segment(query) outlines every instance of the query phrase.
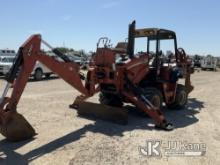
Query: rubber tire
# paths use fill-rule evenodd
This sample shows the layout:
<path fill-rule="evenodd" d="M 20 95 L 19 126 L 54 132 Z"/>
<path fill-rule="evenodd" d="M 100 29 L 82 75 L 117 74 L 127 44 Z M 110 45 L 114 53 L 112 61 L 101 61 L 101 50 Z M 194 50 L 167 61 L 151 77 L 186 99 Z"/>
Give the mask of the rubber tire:
<path fill-rule="evenodd" d="M 184 109 L 186 105 L 188 100 L 188 96 L 187 91 L 185 86 L 181 84 L 178 84 L 177 87 L 176 95 L 174 103 L 170 104 L 167 104 L 167 107 L 171 109 L 175 109 L 177 110 Z"/>
<path fill-rule="evenodd" d="M 99 97 L 99 101 L 101 104 L 117 107 L 122 107 L 123 105 L 123 103 L 120 97 L 116 95 L 103 92 L 100 92 Z"/>
<path fill-rule="evenodd" d="M 35 80 L 38 81 L 42 80 L 43 74 L 43 73 L 42 69 L 39 68 L 35 70 L 34 77 Z"/>
<path fill-rule="evenodd" d="M 157 88 L 151 87 L 147 87 L 143 89 L 145 94 L 144 94 L 147 99 L 157 108 L 161 109 L 162 107 L 163 102 L 163 98 L 162 94 Z"/>
<path fill-rule="evenodd" d="M 145 96 L 154 106 L 160 110 L 162 109 L 163 102 L 163 98 L 162 94 L 157 88 L 151 87 L 147 87 L 143 88 L 143 91 Z M 147 114 L 141 110 L 139 108 L 139 114 L 143 116 L 147 116 Z M 155 100 L 156 99 L 158 100 Z"/>

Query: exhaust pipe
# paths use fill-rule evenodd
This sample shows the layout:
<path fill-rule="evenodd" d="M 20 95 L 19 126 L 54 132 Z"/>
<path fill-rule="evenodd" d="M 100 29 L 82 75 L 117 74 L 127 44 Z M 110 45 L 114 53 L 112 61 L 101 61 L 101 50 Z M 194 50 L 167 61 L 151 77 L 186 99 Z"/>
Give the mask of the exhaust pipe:
<path fill-rule="evenodd" d="M 128 42 L 127 53 L 129 56 L 129 58 L 133 58 L 134 57 L 134 53 L 135 39 L 135 31 L 136 21 L 133 21 L 130 25 L 129 23 L 128 38 Z"/>

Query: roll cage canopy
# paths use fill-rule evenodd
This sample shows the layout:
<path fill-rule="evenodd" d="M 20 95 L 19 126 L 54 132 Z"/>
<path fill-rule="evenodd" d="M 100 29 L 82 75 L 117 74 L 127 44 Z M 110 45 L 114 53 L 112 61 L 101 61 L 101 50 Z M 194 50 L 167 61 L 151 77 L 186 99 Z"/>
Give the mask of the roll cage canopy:
<path fill-rule="evenodd" d="M 158 56 L 160 47 L 160 40 L 173 40 L 174 42 L 175 55 L 176 53 L 177 55 L 177 42 L 176 35 L 174 31 L 164 29 L 156 28 L 149 28 L 137 29 L 135 28 L 136 22 L 134 21 L 129 25 L 128 38 L 128 43 L 127 52 L 130 58 L 133 58 L 134 56 L 135 38 L 141 38 L 146 37 L 148 41 L 147 46 L 148 54 L 149 52 L 150 41 L 155 40 L 156 42 L 156 56 Z"/>
<path fill-rule="evenodd" d="M 157 38 L 161 40 L 172 39 L 176 39 L 176 35 L 175 32 L 168 30 L 164 29 L 152 28 L 147 28 L 143 29 L 136 29 L 135 32 L 135 36 L 134 36 L 135 38 L 148 37 L 149 40 L 156 40 Z"/>

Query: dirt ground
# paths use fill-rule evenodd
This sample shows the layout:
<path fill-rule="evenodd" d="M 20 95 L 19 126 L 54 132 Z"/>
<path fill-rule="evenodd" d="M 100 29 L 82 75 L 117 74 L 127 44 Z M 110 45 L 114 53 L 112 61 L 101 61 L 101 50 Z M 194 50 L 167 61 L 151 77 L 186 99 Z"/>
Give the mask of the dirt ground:
<path fill-rule="evenodd" d="M 60 79 L 55 78 L 38 82 L 29 82 L 18 106 L 18 111 L 24 115 L 36 130 L 38 134 L 33 140 L 16 143 L 7 142 L 0 134 L 0 164 L 3 165 L 17 164 L 21 165 L 30 163 L 35 165 L 48 164 L 60 165 L 97 164 L 124 164 L 128 165 L 139 164 L 147 164 L 180 165 L 191 164 L 195 165 L 208 164 L 220 164 L 220 102 L 220 72 L 205 71 L 192 74 L 192 81 L 195 89 L 190 95 L 188 106 L 185 110 L 177 111 L 167 110 L 165 107 L 163 111 L 169 121 L 175 125 L 175 130 L 168 132 L 155 129 L 148 124 L 154 123 L 149 117 L 142 117 L 134 113 L 129 114 L 129 123 L 125 126 L 111 123 L 99 120 L 91 120 L 78 117 L 76 111 L 68 107 L 79 93 Z M 145 147 L 148 140 L 160 140 L 163 146 L 168 144 L 168 141 L 176 141 L 180 142 L 204 144 L 206 149 L 204 156 L 166 156 L 162 154 L 160 157 L 149 157 L 140 152 L 140 149 Z M 94 96 L 90 101 L 97 102 L 97 96 Z M 0 80 L 1 86 L 5 83 Z"/>

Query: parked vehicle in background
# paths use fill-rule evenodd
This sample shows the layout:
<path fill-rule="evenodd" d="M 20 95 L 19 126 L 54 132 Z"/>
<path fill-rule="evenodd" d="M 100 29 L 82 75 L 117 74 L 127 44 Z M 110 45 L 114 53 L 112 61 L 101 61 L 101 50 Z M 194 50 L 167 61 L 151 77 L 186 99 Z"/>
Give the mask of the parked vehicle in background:
<path fill-rule="evenodd" d="M 66 54 L 69 58 L 69 59 L 75 63 L 76 63 L 81 66 L 79 67 L 84 70 L 86 70 L 88 68 L 89 60 L 89 56 L 86 54 L 82 52 L 70 52 Z"/>
<path fill-rule="evenodd" d="M 42 80 L 43 76 L 46 76 L 44 77 L 49 78 L 51 74 L 52 74 L 54 73 L 45 66 L 39 62 L 37 61 L 35 66 L 31 75 L 32 75 L 35 80 L 38 81 Z"/>
<path fill-rule="evenodd" d="M 5 49 L 1 49 L 0 52 L 0 56 L 15 56 L 16 54 L 15 50 Z"/>
<path fill-rule="evenodd" d="M 217 67 L 220 68 L 220 57 L 216 57 L 217 59 Z"/>
<path fill-rule="evenodd" d="M 0 56 L 0 74 L 2 75 L 6 75 L 9 71 L 12 65 L 13 65 L 13 61 L 15 60 L 15 56 Z"/>
<path fill-rule="evenodd" d="M 32 75 L 35 80 L 38 81 L 42 80 L 42 79 L 44 75 L 47 79 L 48 78 L 53 74 L 54 74 L 53 72 L 44 65 L 38 61 L 37 61 L 31 75 Z M 55 54 L 51 52 L 49 52 L 45 53 L 49 56 L 51 56 L 55 58 L 56 60 L 61 61 L 62 61 L 62 59 L 56 56 L 55 55 Z"/>
<path fill-rule="evenodd" d="M 208 69 L 215 70 L 216 70 L 217 66 L 217 58 L 210 55 L 208 55 L 202 59 L 201 62 L 201 69 L 204 70 Z"/>
<path fill-rule="evenodd" d="M 201 64 L 202 56 L 198 55 L 194 55 L 193 57 L 193 61 L 194 67 L 201 67 Z"/>
<path fill-rule="evenodd" d="M 6 75 L 10 69 L 12 65 L 16 55 L 16 52 L 14 50 L 6 49 L 1 49 L 0 52 L 0 74 L 2 75 Z"/>
<path fill-rule="evenodd" d="M 0 50 L 0 75 L 1 75 L 5 76 L 9 71 L 16 57 L 16 52 L 13 50 L 6 49 L 4 50 Z M 49 69 L 39 62 L 37 61 L 36 65 L 35 66 L 31 75 L 32 75 L 34 79 L 38 81 L 41 80 L 45 75 L 48 79 L 52 73 L 53 75 L 53 72 L 49 70 Z M 48 55 L 53 56 L 53 55 L 48 54 Z"/>
<path fill-rule="evenodd" d="M 73 62 L 74 62 L 79 65 L 83 64 L 82 63 L 81 57 L 80 57 L 73 55 L 68 55 L 69 59 Z"/>

